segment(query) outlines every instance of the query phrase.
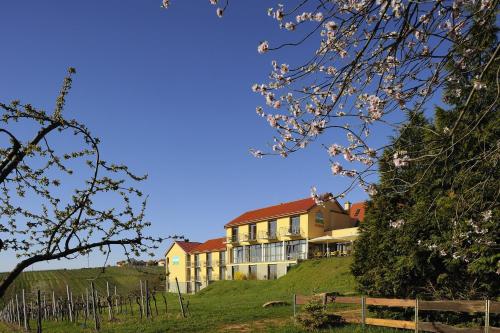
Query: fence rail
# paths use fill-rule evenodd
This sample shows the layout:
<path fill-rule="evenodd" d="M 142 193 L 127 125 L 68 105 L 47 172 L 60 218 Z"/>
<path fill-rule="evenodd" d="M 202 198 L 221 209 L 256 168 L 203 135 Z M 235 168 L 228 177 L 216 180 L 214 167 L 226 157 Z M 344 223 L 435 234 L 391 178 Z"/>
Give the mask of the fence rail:
<path fill-rule="evenodd" d="M 490 314 L 500 314 L 500 302 L 488 300 L 437 300 L 431 301 L 415 299 L 397 299 L 362 297 L 353 297 L 337 296 L 332 293 L 324 293 L 313 295 L 293 295 L 293 305 L 294 317 L 297 312 L 297 305 L 303 305 L 313 301 L 320 302 L 325 306 L 329 304 L 347 304 L 362 305 L 358 314 L 354 311 L 349 311 L 349 313 L 337 313 L 348 323 L 360 324 L 412 330 L 416 332 L 431 332 L 454 333 L 466 332 L 475 333 L 500 333 L 500 328 L 496 327 L 490 326 Z M 419 320 L 419 311 L 445 311 L 475 313 L 485 313 L 485 327 L 471 327 L 463 328 L 449 325 L 437 322 L 427 322 Z M 366 314 L 367 306 L 378 306 L 404 308 L 413 308 L 415 312 L 414 321 L 377 318 L 367 318 Z"/>

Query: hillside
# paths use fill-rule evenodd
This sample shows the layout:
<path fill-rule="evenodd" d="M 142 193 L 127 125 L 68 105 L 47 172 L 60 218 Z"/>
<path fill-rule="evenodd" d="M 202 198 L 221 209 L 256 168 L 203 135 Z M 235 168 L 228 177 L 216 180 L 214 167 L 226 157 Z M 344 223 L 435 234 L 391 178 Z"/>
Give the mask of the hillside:
<path fill-rule="evenodd" d="M 108 281 L 112 289 L 116 285 L 119 294 L 127 294 L 139 290 L 139 280 L 148 280 L 151 287 L 160 290 L 164 290 L 164 277 L 165 269 L 162 267 L 107 267 L 103 273 L 101 268 L 89 268 L 66 270 L 28 271 L 23 273 L 18 277 L 13 285 L 9 287 L 6 297 L 8 299 L 12 295 L 16 293 L 20 294 L 24 288 L 27 294 L 34 293 L 39 289 L 44 292 L 51 293 L 53 291 L 58 295 L 64 295 L 66 292 L 66 283 L 76 295 L 85 293 L 85 289 L 89 287 L 92 279 L 98 290 L 104 291 L 106 287 L 106 281 Z"/>
<path fill-rule="evenodd" d="M 275 281 L 218 281 L 195 295 L 184 295 L 184 301 L 190 315 L 185 319 L 181 319 L 177 295 L 168 293 L 168 312 L 166 316 L 163 302 L 158 302 L 159 314 L 151 321 L 141 321 L 136 307 L 134 316 L 121 315 L 111 322 L 104 317 L 101 333 L 119 333 L 192 332 L 249 332 L 296 333 L 304 332 L 294 325 L 291 319 L 292 309 L 290 305 L 282 307 L 262 308 L 262 304 L 271 300 L 280 300 L 291 301 L 293 293 L 306 294 L 324 291 L 335 291 L 345 294 L 355 294 L 354 279 L 349 271 L 352 258 L 333 258 L 304 262 L 291 269 L 287 275 Z M 93 333 L 92 326 L 86 326 L 81 323 L 73 324 L 66 322 L 45 322 L 45 331 L 53 333 L 64 333 L 70 331 L 74 333 Z M 115 268 L 108 271 L 109 279 L 123 274 L 122 282 L 133 287 L 139 282 L 137 277 L 130 278 L 132 272 Z M 359 327 L 347 326 L 339 329 L 328 330 L 324 332 L 344 333 L 357 331 Z M 395 330 L 372 328 L 367 328 L 365 332 L 381 333 L 398 332 Z M 0 323 L 0 332 L 13 332 L 13 327 L 3 329 Z M 76 271 L 63 271 L 74 276 Z"/>
<path fill-rule="evenodd" d="M 291 296 L 294 293 L 309 294 L 327 291 L 335 291 L 344 294 L 351 294 L 355 293 L 355 282 L 350 270 L 350 266 L 352 261 L 352 257 L 341 257 L 337 258 L 305 261 L 291 269 L 288 274 L 277 280 L 271 281 L 219 281 L 214 283 L 201 291 L 199 294 L 209 296 L 213 295 L 238 294 L 240 293 L 273 296 L 278 298 Z"/>

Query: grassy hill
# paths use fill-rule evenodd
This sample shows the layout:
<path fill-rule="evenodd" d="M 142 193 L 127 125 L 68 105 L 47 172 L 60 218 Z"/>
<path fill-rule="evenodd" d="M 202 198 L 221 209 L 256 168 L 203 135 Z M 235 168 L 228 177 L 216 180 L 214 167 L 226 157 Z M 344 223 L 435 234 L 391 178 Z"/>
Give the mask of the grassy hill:
<path fill-rule="evenodd" d="M 66 285 L 69 285 L 74 294 L 77 295 L 85 293 L 85 288 L 90 288 L 90 281 L 93 280 L 96 287 L 99 291 L 104 291 L 106 287 L 106 281 L 108 281 L 112 289 L 116 284 L 118 293 L 125 295 L 133 292 L 139 289 L 140 280 L 148 280 L 151 287 L 160 290 L 164 290 L 164 281 L 165 269 L 161 267 L 108 267 L 102 273 L 102 268 L 89 268 L 66 270 L 51 270 L 43 271 L 23 272 L 9 288 L 6 295 L 6 300 L 16 293 L 20 294 L 24 288 L 27 294 L 35 294 L 38 288 L 43 292 L 52 293 L 53 290 L 57 295 L 64 295 L 66 292 Z M 3 273 L 0 273 L 0 278 L 2 278 Z"/>
<path fill-rule="evenodd" d="M 271 281 L 222 281 L 216 282 L 195 295 L 185 295 L 184 298 L 189 310 L 189 317 L 185 319 L 180 318 L 180 310 L 176 294 L 168 294 L 168 314 L 165 314 L 165 308 L 162 299 L 158 304 L 160 314 L 150 321 L 145 320 L 141 322 L 135 309 L 135 316 L 126 315 L 120 316 L 113 322 L 108 322 L 105 315 L 103 319 L 102 333 L 125 333 L 192 332 L 256 332 L 293 333 L 303 331 L 293 324 L 291 304 L 283 307 L 265 308 L 261 307 L 265 302 L 273 300 L 284 300 L 290 302 L 294 293 L 309 295 L 313 293 L 327 291 L 334 291 L 344 294 L 355 294 L 355 283 L 349 269 L 352 259 L 346 257 L 307 261 L 302 263 L 291 269 L 287 275 L 277 280 Z M 46 322 L 44 327 L 46 332 L 61 333 L 70 331 L 74 333 L 91 333 L 92 329 L 83 325 L 57 322 Z M 116 270 L 110 270 L 110 275 L 124 274 L 122 282 L 135 286 L 139 278 L 129 277 L 127 271 Z M 348 326 L 326 332 L 344 333 L 360 331 L 357 326 Z M 366 332 L 380 333 L 398 332 L 394 330 L 376 328 L 367 328 Z M 4 333 L 0 324 L 0 332 Z M 134 281 L 128 282 L 129 278 Z"/>
<path fill-rule="evenodd" d="M 310 294 L 328 291 L 335 291 L 344 294 L 351 294 L 355 293 L 355 283 L 354 278 L 350 272 L 350 265 L 353 258 L 347 257 L 306 261 L 292 268 L 288 274 L 277 280 L 271 281 L 257 281 L 253 280 L 241 281 L 222 281 L 214 283 L 201 291 L 198 295 L 203 295 L 210 296 L 214 295 L 223 296 L 227 294 L 236 295 L 243 293 L 256 297 L 260 295 L 267 297 L 271 297 L 288 299 L 293 294 Z"/>

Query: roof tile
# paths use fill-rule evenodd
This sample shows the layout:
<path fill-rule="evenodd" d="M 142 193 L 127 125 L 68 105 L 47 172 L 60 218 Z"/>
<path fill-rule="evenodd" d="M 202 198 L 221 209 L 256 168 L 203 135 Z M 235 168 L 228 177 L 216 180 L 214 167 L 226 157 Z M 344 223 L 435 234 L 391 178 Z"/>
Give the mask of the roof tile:
<path fill-rule="evenodd" d="M 176 241 L 174 242 L 178 245 L 187 253 L 191 252 L 194 248 L 201 244 L 202 243 L 197 242 L 181 241 Z"/>
<path fill-rule="evenodd" d="M 194 248 L 190 251 L 191 253 L 212 252 L 217 251 L 226 250 L 225 238 L 215 238 L 217 239 L 212 239 L 208 240 Z"/>
<path fill-rule="evenodd" d="M 231 221 L 225 225 L 226 228 L 229 227 L 241 225 L 251 222 L 255 222 L 273 218 L 283 217 L 306 212 L 313 208 L 316 204 L 313 198 L 307 198 L 303 199 L 263 208 L 246 212 Z"/>

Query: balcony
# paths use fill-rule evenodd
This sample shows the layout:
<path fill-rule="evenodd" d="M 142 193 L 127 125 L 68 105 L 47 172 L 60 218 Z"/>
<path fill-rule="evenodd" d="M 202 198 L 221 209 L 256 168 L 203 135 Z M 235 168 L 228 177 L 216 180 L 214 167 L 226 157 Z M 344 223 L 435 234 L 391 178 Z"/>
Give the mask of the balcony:
<path fill-rule="evenodd" d="M 235 244 L 239 243 L 240 240 L 239 239 L 238 235 L 233 235 L 228 237 L 227 236 L 226 243 L 227 244 Z"/>
<path fill-rule="evenodd" d="M 257 242 L 257 237 L 255 233 L 243 233 L 245 234 L 240 234 L 240 242 L 251 243 Z"/>
<path fill-rule="evenodd" d="M 295 238 L 300 237 L 304 234 L 300 228 L 298 227 L 282 227 L 284 228 L 280 228 L 280 236 L 285 237 Z"/>
<path fill-rule="evenodd" d="M 260 233 L 259 231 L 258 239 L 261 240 L 273 240 L 277 239 L 277 234 L 274 230 L 274 232 L 265 231 L 261 231 Z"/>

